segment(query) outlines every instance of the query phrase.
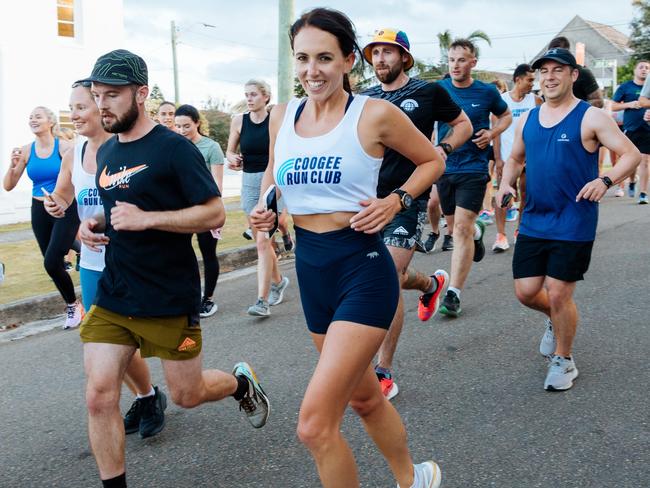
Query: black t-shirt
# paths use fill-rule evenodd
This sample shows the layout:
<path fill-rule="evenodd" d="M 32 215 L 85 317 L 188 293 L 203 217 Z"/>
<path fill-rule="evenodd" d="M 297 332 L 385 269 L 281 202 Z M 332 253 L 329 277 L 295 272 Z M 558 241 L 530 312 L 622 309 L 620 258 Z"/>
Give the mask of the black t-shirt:
<path fill-rule="evenodd" d="M 383 91 L 380 84 L 362 93 L 371 97 L 387 100 L 401 108 L 414 124 L 427 138 L 431 138 L 435 121 L 451 122 L 460 115 L 461 109 L 451 98 L 447 91 L 436 83 L 411 78 L 405 86 L 393 91 Z M 380 171 L 377 192 L 377 196 L 381 198 L 385 197 L 406 182 L 414 171 L 416 167 L 411 161 L 392 149 L 386 149 Z M 415 199 L 427 200 L 430 192 L 424 192 Z"/>
<path fill-rule="evenodd" d="M 579 75 L 576 81 L 573 85 L 573 92 L 574 96 L 582 100 L 587 101 L 588 94 L 589 95 L 600 88 L 592 72 L 587 68 L 580 66 L 578 66 Z"/>
<path fill-rule="evenodd" d="M 115 231 L 110 222 L 111 210 L 118 201 L 131 203 L 146 211 L 173 211 L 203 203 L 220 194 L 214 179 L 206 167 L 203 156 L 191 141 L 158 124 L 147 135 L 133 142 L 120 143 L 115 136 L 103 144 L 97 154 L 97 171 L 96 184 L 103 202 L 106 221 L 106 235 L 111 239 L 106 249 L 106 266 L 99 281 L 95 304 L 125 316 L 175 316 L 198 313 L 200 305 L 200 279 L 197 261 L 191 242 L 192 235 L 154 230 L 136 231 Z"/>

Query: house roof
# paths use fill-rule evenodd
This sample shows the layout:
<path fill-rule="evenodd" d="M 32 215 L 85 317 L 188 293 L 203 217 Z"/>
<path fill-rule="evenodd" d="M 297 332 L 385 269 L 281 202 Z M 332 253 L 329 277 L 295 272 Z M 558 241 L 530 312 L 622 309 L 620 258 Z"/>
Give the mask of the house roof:
<path fill-rule="evenodd" d="M 602 36 L 619 49 L 624 52 L 629 52 L 629 38 L 624 34 L 611 26 L 583 19 L 585 23 L 594 29 Z"/>

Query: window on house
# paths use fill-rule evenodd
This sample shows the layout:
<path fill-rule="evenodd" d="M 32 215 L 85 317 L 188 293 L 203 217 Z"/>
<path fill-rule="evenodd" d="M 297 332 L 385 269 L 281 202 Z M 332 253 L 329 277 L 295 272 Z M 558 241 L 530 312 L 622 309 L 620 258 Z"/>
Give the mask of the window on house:
<path fill-rule="evenodd" d="M 58 35 L 61 37 L 75 37 L 74 7 L 74 0 L 56 0 L 57 4 Z"/>

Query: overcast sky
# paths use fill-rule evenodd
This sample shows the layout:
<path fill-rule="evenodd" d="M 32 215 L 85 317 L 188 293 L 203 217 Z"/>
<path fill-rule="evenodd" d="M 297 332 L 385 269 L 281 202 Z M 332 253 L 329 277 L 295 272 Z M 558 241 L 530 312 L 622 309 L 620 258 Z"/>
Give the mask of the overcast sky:
<path fill-rule="evenodd" d="M 178 57 L 181 101 L 201 106 L 209 98 L 234 103 L 243 97 L 243 82 L 254 77 L 266 79 L 276 89 L 278 30 L 278 9 L 276 0 L 181 0 L 124 0 L 125 22 L 127 48 L 143 56 L 149 65 L 151 85 L 158 84 L 166 98 L 174 99 L 170 21 L 175 21 L 179 31 Z M 436 34 L 449 28 L 455 36 L 464 36 L 477 29 L 485 31 L 493 39 L 491 48 L 482 42 L 478 68 L 509 73 L 519 63 L 528 61 L 577 14 L 588 20 L 610 25 L 629 35 L 629 23 L 635 14 L 630 0 L 501 0 L 497 2 L 482 0 L 370 0 L 315 2 L 307 0 L 295 0 L 294 17 L 311 7 L 326 6 L 342 10 L 354 21 L 361 46 L 369 40 L 376 29 L 382 27 L 398 28 L 406 32 L 411 42 L 411 51 L 415 57 L 431 63 L 440 61 Z"/>

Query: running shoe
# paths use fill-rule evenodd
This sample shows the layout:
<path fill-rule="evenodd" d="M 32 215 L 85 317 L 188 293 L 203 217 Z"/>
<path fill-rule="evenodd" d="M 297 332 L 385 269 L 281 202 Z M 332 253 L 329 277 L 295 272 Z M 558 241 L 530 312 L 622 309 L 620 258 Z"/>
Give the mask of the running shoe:
<path fill-rule="evenodd" d="M 416 479 L 419 483 L 413 487 L 417 488 L 438 488 L 441 486 L 442 476 L 440 468 L 434 461 L 426 461 L 426 462 L 414 465 L 414 474 Z"/>
<path fill-rule="evenodd" d="M 271 307 L 279 304 L 283 301 L 283 295 L 290 282 L 288 277 L 284 276 L 278 284 L 272 283 L 271 284 L 268 303 Z"/>
<path fill-rule="evenodd" d="M 500 253 L 504 252 L 508 250 L 510 246 L 509 245 L 508 240 L 505 234 L 497 233 L 496 239 L 492 247 L 492 251 L 495 253 Z"/>
<path fill-rule="evenodd" d="M 442 251 L 453 251 L 454 247 L 453 238 L 453 236 L 449 235 L 445 235 L 444 238 L 442 246 Z"/>
<path fill-rule="evenodd" d="M 131 434 L 139 431 L 140 422 L 141 416 L 141 404 L 140 399 L 136 398 L 132 404 L 130 408 L 125 415 L 123 419 L 125 434 Z"/>
<path fill-rule="evenodd" d="M 294 243 L 292 238 L 290 234 L 288 233 L 284 235 L 282 235 L 282 239 L 284 247 L 286 252 L 290 252 L 294 247 Z"/>
<path fill-rule="evenodd" d="M 260 298 L 259 298 L 256 303 L 248 308 L 248 314 L 254 316 L 266 317 L 270 316 L 269 302 Z"/>
<path fill-rule="evenodd" d="M 426 253 L 430 253 L 434 251 L 435 251 L 436 245 L 439 238 L 439 234 L 438 233 L 430 232 L 427 239 L 424 244 L 424 249 Z"/>
<path fill-rule="evenodd" d="M 578 372 L 573 358 L 568 359 L 554 354 L 549 365 L 547 375 L 544 384 L 544 389 L 548 391 L 564 391 L 569 389 L 573 386 L 573 382 L 578 376 Z"/>
<path fill-rule="evenodd" d="M 416 252 L 422 253 L 426 254 L 426 249 L 425 251 L 424 245 L 421 240 L 416 240 L 414 248 Z"/>
<path fill-rule="evenodd" d="M 232 374 L 236 377 L 242 377 L 246 379 L 249 385 L 248 390 L 239 402 L 239 409 L 244 411 L 247 418 L 253 427 L 260 428 L 266 424 L 270 411 L 270 402 L 259 382 L 252 367 L 245 362 L 239 362 L 234 366 Z"/>
<path fill-rule="evenodd" d="M 440 313 L 451 317 L 459 317 L 462 311 L 460 304 L 460 300 L 458 296 L 453 291 L 447 290 L 446 294 L 440 307 L 439 310 Z"/>
<path fill-rule="evenodd" d="M 506 222 L 512 222 L 517 220 L 519 215 L 519 210 L 515 208 L 508 208 L 506 212 Z"/>
<path fill-rule="evenodd" d="M 375 367 L 375 372 L 378 378 L 381 387 L 382 393 L 388 401 L 395 397 L 399 393 L 399 389 L 391 374 L 389 370 L 383 368 Z"/>
<path fill-rule="evenodd" d="M 249 228 L 247 228 L 242 234 L 243 237 L 248 240 L 252 240 L 253 238 L 252 230 Z"/>
<path fill-rule="evenodd" d="M 642 192 L 641 192 L 639 196 L 639 199 L 638 204 L 640 205 L 644 205 L 649 203 L 648 197 L 646 193 Z"/>
<path fill-rule="evenodd" d="M 628 195 L 630 198 L 634 198 L 635 196 L 635 182 L 630 182 L 628 186 Z"/>
<path fill-rule="evenodd" d="M 478 217 L 478 219 L 486 225 L 490 225 L 494 223 L 494 221 L 487 210 L 482 210 L 484 211 L 481 211 Z"/>
<path fill-rule="evenodd" d="M 200 317 L 204 318 L 209 317 L 215 314 L 218 310 L 218 305 L 211 300 L 211 299 L 207 297 L 203 297 L 201 305 L 200 313 Z"/>
<path fill-rule="evenodd" d="M 167 402 L 166 395 L 156 386 L 154 386 L 155 395 L 140 399 L 140 416 L 139 431 L 141 438 L 145 438 L 153 436 L 157 434 L 163 430 L 165 423 L 165 416 L 164 412 L 167 406 Z"/>
<path fill-rule="evenodd" d="M 83 319 L 85 314 L 83 307 L 79 301 L 78 301 L 73 304 L 66 305 L 66 318 L 63 327 L 64 331 L 65 330 L 78 327 Z"/>
<path fill-rule="evenodd" d="M 443 228 L 447 227 L 447 222 L 445 217 L 443 216 L 441 216 L 439 220 L 439 228 Z"/>
<path fill-rule="evenodd" d="M 424 294 L 419 297 L 418 308 L 418 316 L 421 321 L 427 321 L 437 312 L 440 304 L 440 298 L 449 281 L 449 277 L 447 272 L 439 268 L 431 277 L 431 279 L 437 281 L 437 286 L 434 292 Z"/>
<path fill-rule="evenodd" d="M 547 318 L 545 322 L 546 326 L 545 332 L 540 342 L 539 349 L 540 354 L 546 357 L 551 357 L 555 352 L 557 344 L 555 336 L 553 331 L 551 319 Z"/>
<path fill-rule="evenodd" d="M 615 197 L 623 197 L 625 194 L 624 189 L 620 187 L 618 187 L 615 193 Z"/>
<path fill-rule="evenodd" d="M 485 247 L 483 241 L 484 234 L 485 230 L 485 225 L 482 221 L 477 219 L 474 226 L 478 227 L 480 233 L 480 237 L 478 239 L 474 239 L 474 244 L 475 246 L 473 260 L 475 262 L 480 262 L 483 258 L 485 254 Z"/>

